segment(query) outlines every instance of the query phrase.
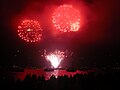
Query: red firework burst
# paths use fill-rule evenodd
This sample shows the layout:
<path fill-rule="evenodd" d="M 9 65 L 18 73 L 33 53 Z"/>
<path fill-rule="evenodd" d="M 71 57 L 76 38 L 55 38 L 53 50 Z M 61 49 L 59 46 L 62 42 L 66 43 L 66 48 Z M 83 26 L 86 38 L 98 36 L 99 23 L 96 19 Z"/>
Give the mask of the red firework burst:
<path fill-rule="evenodd" d="M 69 32 L 73 31 L 74 32 L 79 30 L 80 26 L 80 14 L 79 10 L 76 10 L 75 7 L 74 9 L 72 5 L 62 5 L 60 6 L 56 9 L 55 10 L 54 14 L 53 12 L 52 21 L 53 23 L 55 28 L 58 30 L 65 32 Z"/>
<path fill-rule="evenodd" d="M 30 43 L 35 42 L 36 42 L 40 41 L 42 36 L 41 32 L 42 30 L 38 21 L 30 20 L 26 20 L 22 21 L 21 25 L 18 26 L 18 33 L 19 37 L 20 37 L 27 42 L 32 42 Z"/>

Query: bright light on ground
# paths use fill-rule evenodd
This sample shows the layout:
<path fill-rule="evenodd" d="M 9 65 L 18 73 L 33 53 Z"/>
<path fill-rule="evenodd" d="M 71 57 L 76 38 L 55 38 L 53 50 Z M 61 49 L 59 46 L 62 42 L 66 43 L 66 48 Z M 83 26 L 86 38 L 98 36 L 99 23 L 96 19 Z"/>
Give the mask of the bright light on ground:
<path fill-rule="evenodd" d="M 57 54 L 59 55 L 57 55 L 53 53 L 51 53 L 51 54 L 46 56 L 47 60 L 49 60 L 54 68 L 57 68 L 62 60 L 64 59 L 64 56 Z"/>
<path fill-rule="evenodd" d="M 51 67 L 58 68 L 60 65 L 61 61 L 68 57 L 72 56 L 73 52 L 67 50 L 63 51 L 57 50 L 56 48 L 56 50 L 52 52 L 47 52 L 49 51 L 44 50 L 44 54 L 40 56 L 44 56 L 46 60 L 50 62 L 51 63 Z"/>
<path fill-rule="evenodd" d="M 56 51 L 50 53 L 46 55 L 45 54 L 45 58 L 49 61 L 50 61 L 51 65 L 55 68 L 57 68 L 62 60 L 65 58 L 65 52 L 62 52 L 58 50 L 54 50 Z"/>

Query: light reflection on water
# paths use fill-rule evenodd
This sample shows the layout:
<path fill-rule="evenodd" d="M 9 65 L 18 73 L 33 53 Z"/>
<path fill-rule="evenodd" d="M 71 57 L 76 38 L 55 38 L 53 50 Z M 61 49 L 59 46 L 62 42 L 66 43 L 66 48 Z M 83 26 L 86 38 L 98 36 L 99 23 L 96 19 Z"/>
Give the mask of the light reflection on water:
<path fill-rule="evenodd" d="M 58 76 L 62 76 L 67 75 L 69 77 L 74 75 L 78 73 L 79 74 L 88 74 L 89 71 L 83 71 L 77 70 L 74 72 L 68 72 L 65 70 L 61 70 L 47 71 L 47 72 L 42 69 L 25 69 L 24 72 L 13 72 L 11 73 L 14 78 L 18 78 L 22 80 L 23 80 L 27 74 L 32 74 L 30 75 L 36 74 L 38 76 L 42 76 L 43 75 L 44 76 L 46 80 L 50 79 L 50 78 L 53 74 L 57 79 Z"/>

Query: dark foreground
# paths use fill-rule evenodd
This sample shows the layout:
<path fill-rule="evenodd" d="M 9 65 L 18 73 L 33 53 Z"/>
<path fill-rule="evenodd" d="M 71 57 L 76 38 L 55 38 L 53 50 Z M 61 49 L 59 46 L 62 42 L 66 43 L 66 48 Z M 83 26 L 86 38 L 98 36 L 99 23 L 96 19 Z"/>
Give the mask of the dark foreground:
<path fill-rule="evenodd" d="M 80 73 L 82 74 L 77 73 L 72 76 L 73 75 L 67 76 L 69 75 L 59 76 L 56 78 L 54 75 L 49 78 L 51 79 L 46 80 L 44 76 L 42 75 L 43 76 L 38 76 L 35 74 L 27 74 L 23 80 L 19 79 L 10 78 L 9 76 L 0 75 L 0 90 L 120 90 L 120 72 L 118 71 L 109 71 L 103 74 L 96 74 L 95 72 L 91 72 L 84 74 Z"/>

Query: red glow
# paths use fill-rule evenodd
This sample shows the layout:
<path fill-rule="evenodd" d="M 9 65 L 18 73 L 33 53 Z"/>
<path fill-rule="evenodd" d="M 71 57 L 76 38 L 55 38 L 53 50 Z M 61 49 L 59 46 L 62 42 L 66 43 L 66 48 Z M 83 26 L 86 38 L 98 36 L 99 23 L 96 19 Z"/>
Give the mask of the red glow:
<path fill-rule="evenodd" d="M 54 14 L 53 12 L 52 21 L 53 23 L 55 28 L 58 30 L 65 32 L 72 32 L 70 31 L 74 32 L 79 30 L 80 26 L 80 14 L 79 10 L 76 10 L 75 7 L 74 9 L 72 5 L 62 5 L 60 6 L 56 9 L 55 10 Z"/>
<path fill-rule="evenodd" d="M 19 37 L 20 37 L 27 42 L 32 42 L 30 43 L 35 42 L 36 42 L 40 41 L 42 36 L 41 32 L 42 30 L 39 23 L 37 22 L 39 21 L 29 20 L 26 20 L 22 21 L 21 25 L 18 26 L 18 33 Z"/>
<path fill-rule="evenodd" d="M 73 77 L 75 74 L 84 74 L 82 75 L 87 74 L 91 72 L 96 72 L 94 70 L 84 71 L 76 70 L 76 72 L 68 72 L 65 70 L 55 70 L 51 72 L 46 72 L 42 69 L 41 68 L 39 69 L 24 69 L 24 72 L 11 72 L 12 76 L 16 79 L 20 78 L 18 79 L 23 80 L 24 80 L 24 79 L 27 74 L 32 74 L 30 75 L 36 74 L 38 76 L 42 76 L 42 74 L 45 78 L 45 80 L 49 80 L 52 75 L 53 75 L 57 78 L 59 76 L 69 75 L 68 76 L 69 78 L 72 74 Z"/>

